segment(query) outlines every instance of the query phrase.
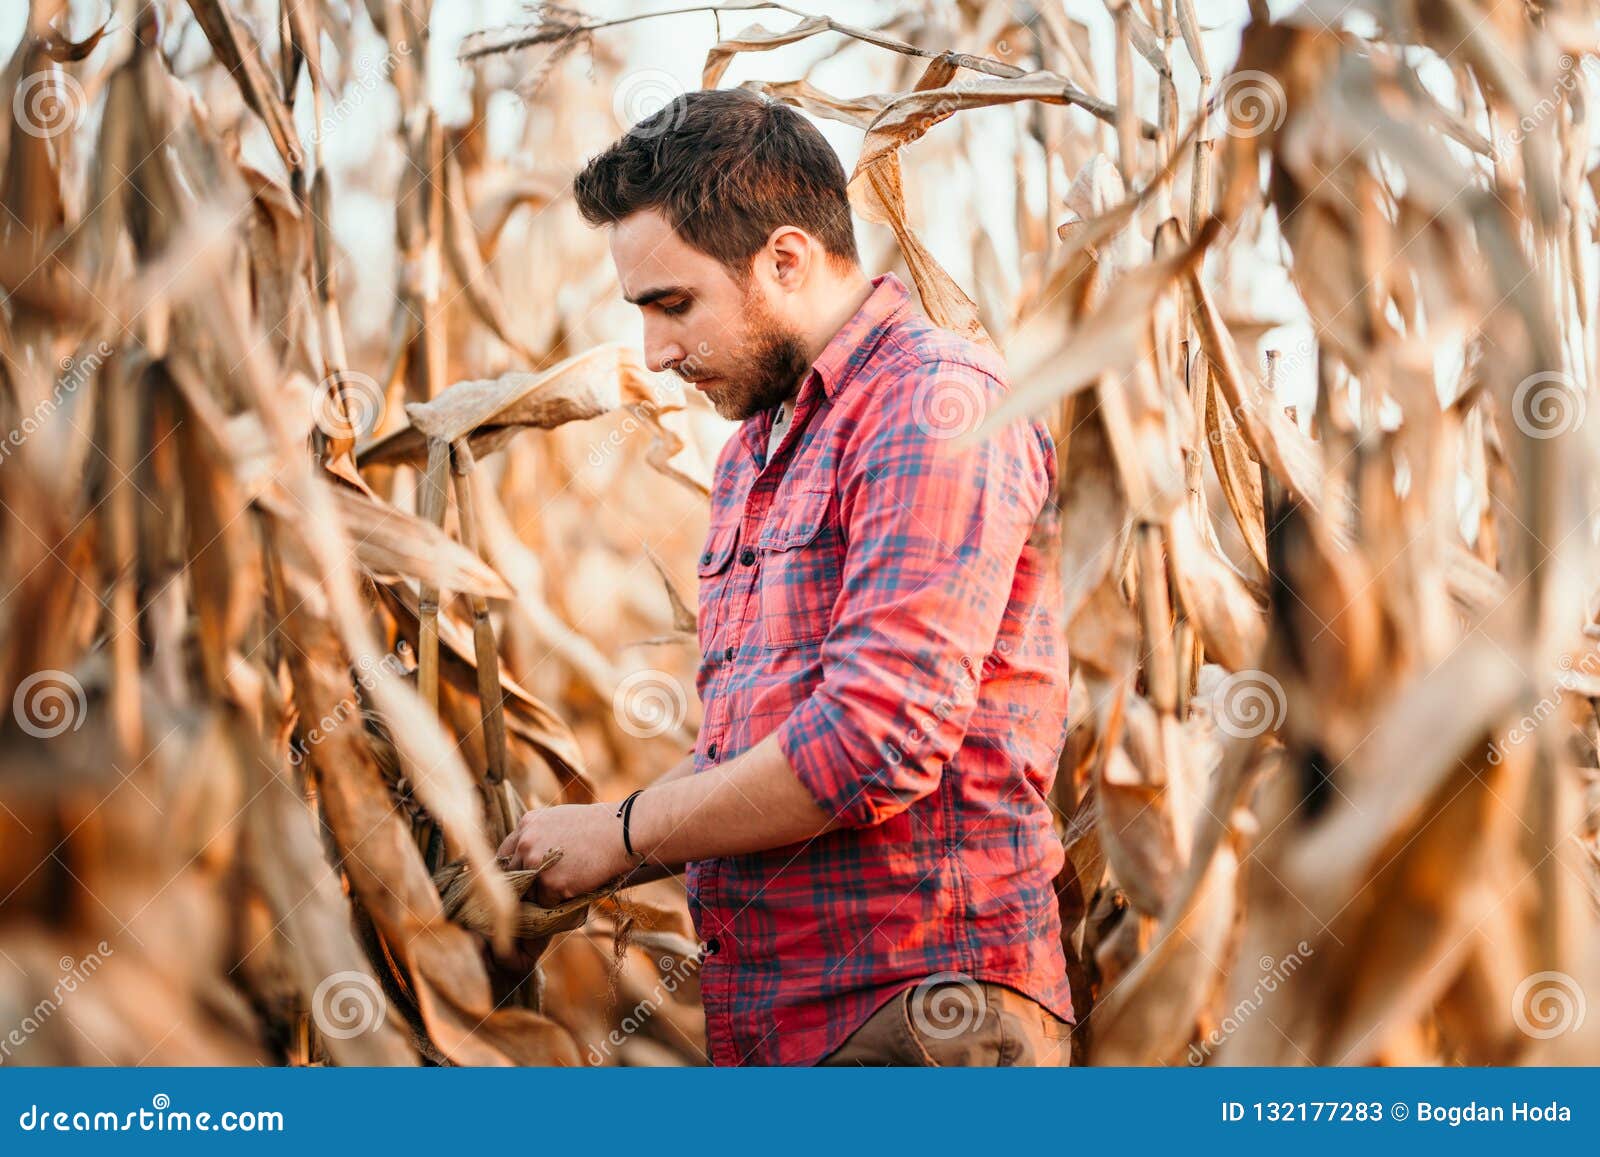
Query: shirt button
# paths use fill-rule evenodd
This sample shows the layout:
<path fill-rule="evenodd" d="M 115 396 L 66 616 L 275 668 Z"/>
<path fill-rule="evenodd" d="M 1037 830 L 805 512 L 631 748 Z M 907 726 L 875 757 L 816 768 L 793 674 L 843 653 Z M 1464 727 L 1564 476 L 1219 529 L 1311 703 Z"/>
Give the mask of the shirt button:
<path fill-rule="evenodd" d="M 753 548 L 745 547 L 740 554 L 740 563 L 747 566 L 755 564 L 756 556 Z"/>
<path fill-rule="evenodd" d="M 715 760 L 717 755 L 717 744 L 713 742 L 707 745 L 706 756 L 708 760 Z"/>
<path fill-rule="evenodd" d="M 706 941 L 705 948 L 705 955 L 713 955 L 719 952 L 721 948 L 720 939 L 714 935 Z"/>
<path fill-rule="evenodd" d="M 724 652 L 724 659 L 727 661 L 732 661 L 736 654 L 736 647 L 729 645 Z"/>
<path fill-rule="evenodd" d="M 702 554 L 700 561 L 702 565 L 707 565 L 711 562 L 712 556 L 711 552 L 708 551 Z"/>

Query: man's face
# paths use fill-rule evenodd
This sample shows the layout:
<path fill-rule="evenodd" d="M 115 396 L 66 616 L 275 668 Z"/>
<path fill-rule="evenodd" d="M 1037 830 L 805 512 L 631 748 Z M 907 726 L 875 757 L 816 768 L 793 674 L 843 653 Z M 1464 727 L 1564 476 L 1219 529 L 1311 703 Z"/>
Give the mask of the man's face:
<path fill-rule="evenodd" d="M 718 260 L 691 247 L 678 236 L 663 215 L 652 210 L 635 213 L 611 227 L 611 249 L 625 298 L 639 306 L 643 315 L 645 360 L 651 369 L 670 369 L 702 391 L 721 416 L 741 421 L 791 396 L 809 363 L 797 329 L 783 318 L 788 299 L 759 259 L 743 284 Z"/>

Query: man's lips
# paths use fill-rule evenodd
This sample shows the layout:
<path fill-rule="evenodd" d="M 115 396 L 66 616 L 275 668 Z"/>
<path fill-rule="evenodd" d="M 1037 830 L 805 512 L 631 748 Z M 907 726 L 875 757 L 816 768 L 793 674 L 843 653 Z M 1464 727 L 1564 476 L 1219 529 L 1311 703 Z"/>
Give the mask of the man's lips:
<path fill-rule="evenodd" d="M 703 391 L 707 388 L 708 384 L 713 384 L 718 382 L 722 379 L 712 376 L 690 379 L 684 379 L 691 385 Z"/>

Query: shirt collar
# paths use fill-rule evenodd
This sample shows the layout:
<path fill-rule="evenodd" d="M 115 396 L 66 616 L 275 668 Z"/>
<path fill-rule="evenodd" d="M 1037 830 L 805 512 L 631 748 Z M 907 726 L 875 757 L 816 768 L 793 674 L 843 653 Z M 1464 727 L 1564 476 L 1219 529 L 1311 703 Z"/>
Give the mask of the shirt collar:
<path fill-rule="evenodd" d="M 906 287 L 894 273 L 885 273 L 872 280 L 873 289 L 858 311 L 832 337 L 803 379 L 800 389 L 792 400 L 791 421 L 813 389 L 812 378 L 816 376 L 826 397 L 831 401 L 867 362 L 886 331 L 900 319 L 909 306 L 909 294 Z M 769 446 L 777 407 L 771 407 L 741 424 L 740 435 L 748 452 L 759 462 L 764 462 L 776 445 Z"/>
<path fill-rule="evenodd" d="M 905 286 L 894 273 L 885 273 L 873 279 L 871 293 L 857 312 L 834 335 L 814 362 L 812 368 L 819 377 L 826 395 L 831 400 L 846 386 L 868 359 L 884 333 L 908 307 L 909 295 Z"/>

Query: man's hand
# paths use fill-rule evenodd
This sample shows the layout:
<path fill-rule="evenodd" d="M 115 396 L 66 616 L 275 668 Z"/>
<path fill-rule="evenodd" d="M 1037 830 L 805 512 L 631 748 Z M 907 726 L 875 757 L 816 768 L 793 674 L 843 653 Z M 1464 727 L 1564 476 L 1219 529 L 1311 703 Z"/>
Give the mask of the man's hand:
<path fill-rule="evenodd" d="M 811 839 L 842 826 L 841 821 L 824 813 L 790 766 L 774 735 L 733 759 L 695 774 L 690 759 L 638 796 L 631 814 L 631 839 L 635 850 L 649 858 L 642 868 L 625 851 L 615 804 L 560 805 L 526 813 L 498 851 L 515 868 L 536 867 L 556 847 L 563 849 L 563 857 L 535 882 L 538 901 L 548 907 L 640 871 L 633 884 L 657 878 L 688 862 L 772 849 Z"/>
<path fill-rule="evenodd" d="M 525 813 L 497 851 L 501 857 L 509 857 L 512 870 L 536 866 L 556 847 L 562 848 L 562 858 L 539 876 L 534 888 L 537 901 L 547 907 L 598 888 L 631 870 L 635 865 L 623 848 L 621 823 L 609 803 L 552 806 Z"/>

